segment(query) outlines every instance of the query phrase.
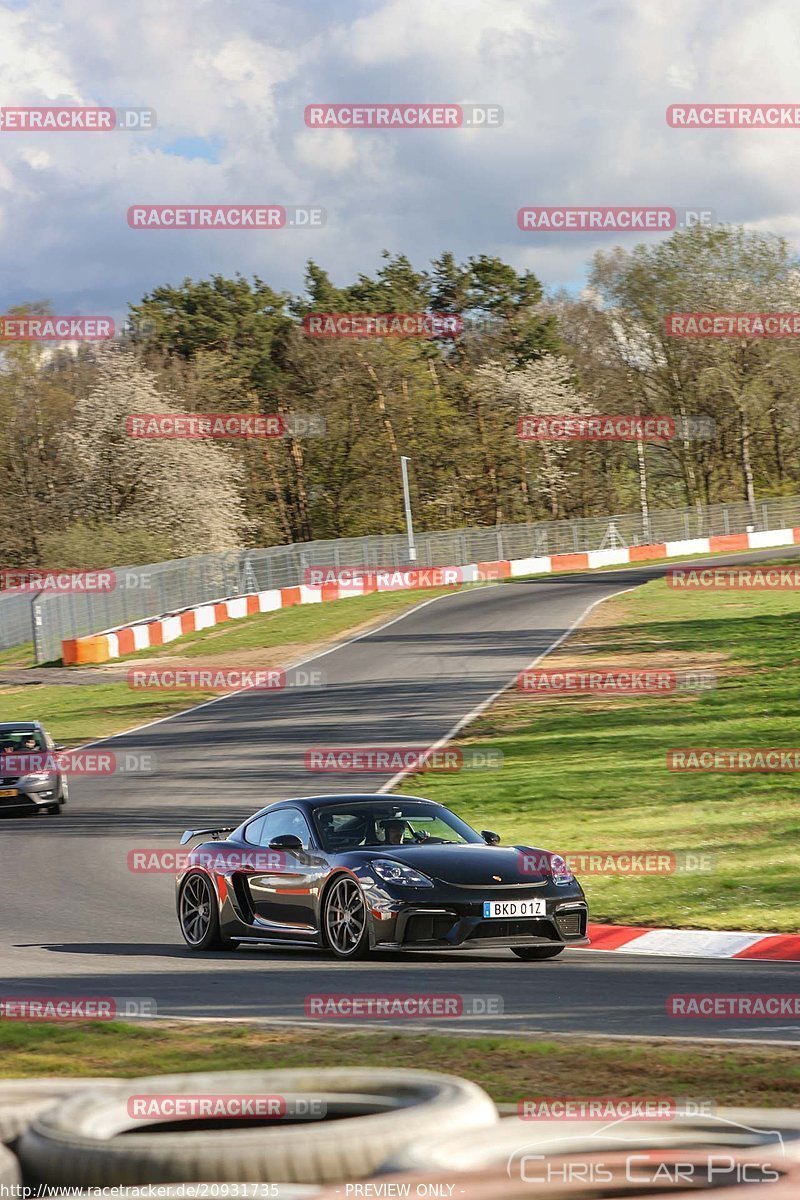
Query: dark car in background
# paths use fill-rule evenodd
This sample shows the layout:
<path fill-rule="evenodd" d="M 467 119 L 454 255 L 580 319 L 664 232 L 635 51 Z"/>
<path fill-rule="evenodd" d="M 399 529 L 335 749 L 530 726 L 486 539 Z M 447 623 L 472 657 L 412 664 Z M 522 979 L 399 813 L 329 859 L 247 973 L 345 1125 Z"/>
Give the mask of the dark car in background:
<path fill-rule="evenodd" d="M 499 846 L 499 836 L 486 830 L 479 834 L 441 804 L 415 797 L 357 794 L 281 800 L 259 811 L 235 829 L 187 830 L 182 845 L 199 836 L 210 838 L 188 852 L 177 879 L 177 911 L 183 939 L 196 951 L 216 950 L 239 942 L 321 946 L 343 959 L 359 959 L 371 950 L 446 950 L 508 947 L 521 959 L 540 960 L 555 957 L 570 945 L 586 944 L 587 906 L 582 889 L 560 855 L 527 846 Z"/>
<path fill-rule="evenodd" d="M 65 774 L 53 759 L 56 752 L 62 749 L 37 721 L 0 722 L 0 815 L 31 815 L 42 810 L 50 814 L 58 814 L 68 798 L 68 782 Z M 26 770 L 25 759 L 33 757 L 33 767 L 47 766 L 46 770 Z"/>

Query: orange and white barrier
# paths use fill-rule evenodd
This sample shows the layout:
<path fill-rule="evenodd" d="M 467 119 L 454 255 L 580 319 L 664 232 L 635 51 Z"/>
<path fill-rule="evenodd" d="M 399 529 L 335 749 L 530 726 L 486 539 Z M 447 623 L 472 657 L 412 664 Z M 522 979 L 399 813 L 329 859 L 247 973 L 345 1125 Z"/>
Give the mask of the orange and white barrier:
<path fill-rule="evenodd" d="M 253 593 L 196 606 L 161 617 L 100 633 L 62 641 L 63 665 L 103 663 L 144 649 L 155 648 L 186 634 L 203 630 L 227 621 L 297 605 L 335 600 L 378 591 L 412 590 L 494 580 L 632 564 L 655 559 L 786 546 L 800 543 L 800 527 L 781 530 L 728 535 L 622 548 L 468 564 L 460 567 L 403 568 L 366 572 L 345 582 L 333 581 L 314 586 L 305 584 Z"/>

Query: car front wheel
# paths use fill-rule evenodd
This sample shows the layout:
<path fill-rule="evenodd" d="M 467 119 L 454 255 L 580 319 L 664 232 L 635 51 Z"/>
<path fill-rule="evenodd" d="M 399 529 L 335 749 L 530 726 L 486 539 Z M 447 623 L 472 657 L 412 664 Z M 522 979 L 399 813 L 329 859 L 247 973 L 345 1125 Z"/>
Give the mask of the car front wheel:
<path fill-rule="evenodd" d="M 212 951 L 227 948 L 229 945 L 221 934 L 217 901 L 211 882 L 202 872 L 196 872 L 187 876 L 180 889 L 178 906 L 180 927 L 185 941 L 190 948 L 196 951 Z"/>
<path fill-rule="evenodd" d="M 327 894 L 324 904 L 323 926 L 327 945 L 335 956 L 342 959 L 362 959 L 369 951 L 369 937 L 367 923 L 367 909 L 363 894 L 357 882 L 349 876 L 343 876 L 334 882 Z"/>
<path fill-rule="evenodd" d="M 538 961 L 553 958 L 561 954 L 566 947 L 558 945 L 556 946 L 545 946 L 513 947 L 513 953 L 518 957 L 527 961 Z"/>

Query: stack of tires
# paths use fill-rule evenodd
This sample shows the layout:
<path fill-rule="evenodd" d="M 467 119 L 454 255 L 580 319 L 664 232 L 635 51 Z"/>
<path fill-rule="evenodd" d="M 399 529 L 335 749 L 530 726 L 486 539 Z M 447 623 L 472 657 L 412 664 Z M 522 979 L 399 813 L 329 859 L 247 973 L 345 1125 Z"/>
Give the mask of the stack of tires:
<path fill-rule="evenodd" d="M 0 1137 L 12 1146 L 18 1162 L 5 1150 L 0 1169 L 0 1181 L 38 1185 L 91 1187 L 219 1181 L 291 1185 L 269 1193 L 295 1197 L 314 1196 L 324 1184 L 360 1179 L 375 1173 L 391 1154 L 439 1129 L 443 1136 L 490 1126 L 500 1120 L 494 1103 L 477 1085 L 453 1076 L 405 1070 L 341 1069 L 202 1073 L 109 1081 L 39 1081 L 28 1096 L 29 1083 L 0 1083 Z M 320 1101 L 325 1120 L 287 1123 L 278 1119 L 266 1125 L 160 1131 L 152 1125 L 146 1129 L 128 1114 L 130 1097 L 165 1094 L 172 1096 L 245 1095 L 313 1098 Z"/>
<path fill-rule="evenodd" d="M 678 1192 L 712 1190 L 716 1200 L 796 1200 L 800 1195 L 800 1113 L 781 1110 L 720 1110 L 712 1115 L 659 1122 L 619 1121 L 605 1125 L 589 1122 L 501 1120 L 495 1104 L 476 1084 L 451 1076 L 421 1071 L 364 1069 L 191 1073 L 126 1080 L 75 1079 L 0 1082 L 0 1185 L 22 1184 L 40 1189 L 114 1187 L 124 1200 L 126 1187 L 158 1186 L 160 1197 L 233 1197 L 235 1185 L 248 1184 L 247 1195 L 283 1200 L 342 1200 L 342 1183 L 371 1180 L 365 1194 L 476 1200 L 598 1200 L 654 1198 Z M 130 1117 L 131 1098 L 166 1096 L 275 1096 L 318 1100 L 324 1119 L 289 1122 L 279 1118 L 263 1123 L 148 1123 Z M 696 1168 L 691 1188 L 679 1183 L 689 1177 Z M 715 1166 L 710 1179 L 706 1170 L 711 1155 Z M 638 1166 L 631 1179 L 630 1159 Z"/>

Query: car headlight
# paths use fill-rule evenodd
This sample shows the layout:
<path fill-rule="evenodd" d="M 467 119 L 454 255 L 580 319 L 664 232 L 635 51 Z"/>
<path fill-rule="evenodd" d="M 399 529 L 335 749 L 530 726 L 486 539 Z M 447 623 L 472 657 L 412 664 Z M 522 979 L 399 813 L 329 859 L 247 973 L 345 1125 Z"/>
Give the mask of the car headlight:
<path fill-rule="evenodd" d="M 549 860 L 550 872 L 554 883 L 559 884 L 566 884 L 574 881 L 575 878 L 563 856 L 556 854 L 551 854 Z"/>
<path fill-rule="evenodd" d="M 48 782 L 52 777 L 52 772 L 36 772 L 34 773 L 29 773 L 22 778 L 21 782 Z"/>
<path fill-rule="evenodd" d="M 433 887 L 433 881 L 423 874 L 404 864 L 391 860 L 376 860 L 371 863 L 372 870 L 384 881 L 414 888 Z"/>

